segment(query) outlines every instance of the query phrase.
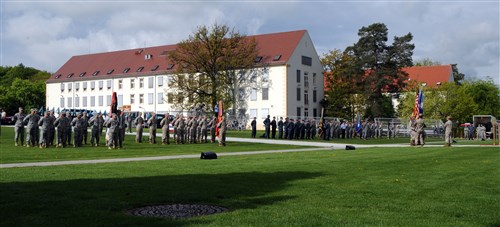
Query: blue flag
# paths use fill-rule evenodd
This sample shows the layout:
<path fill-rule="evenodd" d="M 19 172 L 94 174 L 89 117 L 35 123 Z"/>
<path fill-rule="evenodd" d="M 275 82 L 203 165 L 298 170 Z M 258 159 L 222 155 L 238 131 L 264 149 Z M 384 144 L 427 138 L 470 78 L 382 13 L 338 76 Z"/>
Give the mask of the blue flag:
<path fill-rule="evenodd" d="M 356 131 L 359 135 L 360 134 L 362 129 L 362 125 L 360 119 L 360 115 L 359 110 L 357 114 L 356 127 Z"/>
<path fill-rule="evenodd" d="M 423 115 L 424 113 L 423 106 L 424 98 L 424 94 L 421 88 L 419 91 L 418 106 L 419 114 Z"/>

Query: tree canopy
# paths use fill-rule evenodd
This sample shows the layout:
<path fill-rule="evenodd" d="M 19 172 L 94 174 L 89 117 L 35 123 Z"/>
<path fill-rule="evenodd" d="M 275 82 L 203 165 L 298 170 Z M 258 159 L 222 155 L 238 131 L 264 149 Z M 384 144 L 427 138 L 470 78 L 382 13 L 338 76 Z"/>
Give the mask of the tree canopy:
<path fill-rule="evenodd" d="M 329 98 L 334 101 L 338 96 L 342 100 L 346 101 L 348 96 L 352 97 L 352 94 L 361 95 L 364 99 L 363 107 L 365 118 L 384 117 L 392 117 L 394 113 L 390 97 L 384 96 L 383 93 L 397 93 L 401 91 L 408 77 L 407 73 L 401 70 L 404 67 L 413 66 L 412 58 L 414 46 L 411 42 L 413 37 L 411 33 L 405 35 L 400 37 L 395 36 L 392 44 L 388 46 L 388 30 L 385 24 L 381 23 L 376 23 L 366 27 L 362 27 L 358 32 L 359 40 L 351 46 L 347 47 L 342 55 L 337 52 L 331 52 L 322 59 L 325 69 L 339 85 L 333 85 L 330 92 L 334 96 Z M 352 111 L 346 111 L 341 109 L 346 115 L 353 115 Z M 341 71 L 333 72 L 338 69 Z M 341 84 L 344 82 L 348 84 Z"/>
<path fill-rule="evenodd" d="M 38 70 L 30 67 L 25 67 L 22 63 L 14 67 L 0 67 L 0 108 L 4 108 L 7 113 L 11 115 L 18 111 L 18 107 L 22 107 L 26 109 L 33 108 L 39 108 L 45 106 L 45 91 L 46 89 L 45 82 L 51 75 L 47 72 Z"/>
<path fill-rule="evenodd" d="M 175 92 L 174 105 L 183 109 L 188 109 L 206 106 L 211 109 L 217 104 L 219 100 L 223 100 L 224 106 L 232 106 L 236 101 L 236 88 L 243 83 L 248 82 L 250 77 L 246 71 L 251 69 L 254 65 L 254 61 L 258 54 L 257 43 L 254 39 L 244 36 L 225 25 L 220 25 L 216 24 L 209 28 L 204 26 L 199 28 L 187 39 L 177 44 L 177 49 L 169 53 L 169 57 L 177 67 L 171 86 Z"/>

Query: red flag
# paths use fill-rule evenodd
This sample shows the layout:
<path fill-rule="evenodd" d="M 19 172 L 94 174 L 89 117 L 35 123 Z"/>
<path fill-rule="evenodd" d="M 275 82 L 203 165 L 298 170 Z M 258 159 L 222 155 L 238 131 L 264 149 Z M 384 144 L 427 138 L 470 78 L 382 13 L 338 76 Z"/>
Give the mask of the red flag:
<path fill-rule="evenodd" d="M 116 92 L 113 92 L 112 95 L 111 105 L 110 114 L 115 113 L 117 113 L 117 104 L 118 106 L 117 100 L 117 96 Z"/>
<path fill-rule="evenodd" d="M 417 91 L 416 94 L 415 100 L 413 113 L 412 116 L 416 118 L 419 114 L 419 108 L 420 110 L 419 101 L 419 91 Z"/>
<path fill-rule="evenodd" d="M 218 112 L 217 124 L 222 121 L 223 109 L 223 105 L 222 101 L 219 101 Z M 219 137 L 219 129 L 220 131 L 219 127 L 216 127 L 216 136 Z"/>

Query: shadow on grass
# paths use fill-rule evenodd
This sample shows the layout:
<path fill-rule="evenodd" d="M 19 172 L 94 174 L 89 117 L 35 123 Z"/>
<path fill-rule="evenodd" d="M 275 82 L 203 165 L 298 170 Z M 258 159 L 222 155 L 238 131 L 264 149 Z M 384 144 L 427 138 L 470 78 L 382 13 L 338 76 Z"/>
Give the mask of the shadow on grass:
<path fill-rule="evenodd" d="M 273 172 L 269 173 L 255 172 L 216 174 L 201 174 L 162 176 L 134 178 L 88 179 L 83 179 L 63 181 L 23 182 L 4 183 L 0 184 L 0 211 L 3 217 L 0 222 L 0 226 L 102 226 L 173 225 L 177 226 L 195 224 L 210 224 L 214 220 L 225 215 L 239 215 L 237 211 L 248 209 L 257 209 L 263 206 L 270 205 L 293 199 L 296 196 L 289 196 L 279 195 L 279 191 L 284 189 L 294 181 L 318 177 L 322 173 L 298 172 Z M 129 216 L 125 214 L 125 210 L 150 205 L 162 205 L 164 204 L 201 204 L 222 206 L 230 209 L 228 213 L 213 215 L 206 218 L 176 219 L 150 218 Z"/>

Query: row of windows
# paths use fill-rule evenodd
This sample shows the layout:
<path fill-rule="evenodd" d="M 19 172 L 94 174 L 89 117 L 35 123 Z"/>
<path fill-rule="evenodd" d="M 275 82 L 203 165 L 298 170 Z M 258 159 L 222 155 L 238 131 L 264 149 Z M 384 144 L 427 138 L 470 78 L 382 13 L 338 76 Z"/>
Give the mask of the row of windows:
<path fill-rule="evenodd" d="M 86 91 L 88 87 L 88 84 L 90 84 L 90 88 L 92 91 L 96 89 L 96 82 L 97 82 L 98 88 L 99 90 L 103 90 L 104 86 L 104 82 L 106 82 L 106 86 L 109 91 L 111 89 L 113 84 L 113 80 L 108 80 L 104 81 L 100 81 L 81 82 L 83 91 Z M 68 93 L 69 92 L 71 92 L 73 88 L 73 83 L 71 82 L 66 84 L 62 83 L 61 82 L 60 87 L 61 91 L 64 91 L 66 86 L 67 86 Z M 163 76 L 158 76 L 157 79 L 157 85 L 158 87 L 162 87 L 164 83 L 164 81 Z M 153 88 L 154 86 L 154 77 L 149 77 L 147 78 L 148 82 L 148 88 Z M 136 79 L 131 77 L 130 82 L 130 88 L 133 89 L 136 87 L 135 84 Z M 141 79 L 137 79 L 139 84 L 138 85 L 139 88 L 144 88 L 144 78 L 139 78 Z M 124 79 L 118 79 L 118 89 L 123 89 Z M 74 82 L 74 86 L 76 91 L 79 91 L 80 87 L 80 82 Z M 168 81 L 172 81 L 170 77 L 168 77 Z"/>
<path fill-rule="evenodd" d="M 87 97 L 88 96 L 78 97 L 80 96 L 72 97 L 66 97 L 68 98 L 60 97 L 60 107 L 65 108 L 65 107 L 72 108 L 73 106 L 73 100 L 74 102 L 74 107 L 97 107 L 110 106 L 112 98 L 110 94 L 106 96 L 93 96 Z M 164 97 L 162 92 L 158 92 L 156 99 L 157 104 L 164 104 Z M 147 98 L 148 104 L 152 105 L 155 102 L 154 97 L 154 93 L 148 93 Z M 138 104 L 145 104 L 145 94 L 138 94 Z M 117 100 L 118 106 L 123 106 L 123 95 L 118 95 Z M 130 98 L 130 104 L 136 104 L 136 95 L 131 93 Z M 104 98 L 106 97 L 106 103 L 104 103 Z M 80 102 L 81 99 L 81 104 Z"/>
<path fill-rule="evenodd" d="M 137 72 L 141 72 L 143 71 L 145 67 L 144 66 L 140 66 L 134 71 Z M 100 74 L 101 70 L 97 70 L 92 73 L 92 76 L 96 76 Z M 123 69 L 122 73 L 126 73 L 130 72 L 131 68 L 129 67 Z M 155 65 L 149 70 L 152 71 L 156 71 L 159 67 L 159 65 Z M 108 75 L 112 74 L 115 70 L 116 69 L 111 69 L 106 72 L 107 76 Z M 66 75 L 66 78 L 70 78 L 74 76 L 76 74 L 74 73 L 68 73 L 70 74 Z M 167 66 L 167 70 L 171 70 L 174 66 L 174 64 L 170 64 Z M 81 72 L 79 75 L 79 77 L 83 77 L 88 73 L 86 72 Z M 145 59 L 151 59 L 152 57 L 152 55 L 145 55 Z M 63 74 L 59 74 L 55 76 L 55 79 L 59 79 L 62 75 Z"/>
<path fill-rule="evenodd" d="M 297 88 L 296 95 L 297 93 L 297 101 L 301 101 L 301 97 L 303 96 L 304 98 L 304 104 L 307 105 L 309 104 L 309 91 L 305 89 L 303 94 L 301 92 L 301 88 Z M 266 101 L 264 100 L 269 100 L 269 88 L 262 88 L 262 93 L 261 91 L 262 99 L 260 100 Z M 255 88 L 254 87 L 251 91 L 250 97 L 250 101 L 257 101 L 257 89 Z M 314 103 L 318 102 L 317 101 L 317 91 L 315 90 L 313 90 L 313 96 L 312 98 Z M 240 95 L 240 100 L 243 100 L 242 95 Z"/>
<path fill-rule="evenodd" d="M 309 74 L 308 72 L 304 72 L 304 87 L 309 87 Z M 296 70 L 296 81 L 299 85 L 301 82 L 302 75 L 301 70 Z M 312 79 L 312 83 L 313 85 L 316 84 L 317 77 L 315 72 L 314 74 L 313 72 Z"/>
<path fill-rule="evenodd" d="M 302 109 L 301 107 L 297 107 L 297 110 L 296 117 L 305 118 L 306 118 L 310 117 L 309 110 L 309 108 L 304 108 L 304 110 L 302 113 Z M 260 111 L 260 118 L 263 119 L 267 118 L 268 115 L 270 115 L 269 110 L 269 108 L 261 108 Z M 249 113 L 250 119 L 257 118 L 259 114 L 258 111 L 258 109 L 249 109 Z M 312 117 L 317 117 L 317 110 L 315 107 L 313 110 Z"/>

